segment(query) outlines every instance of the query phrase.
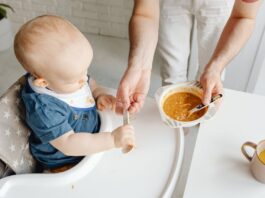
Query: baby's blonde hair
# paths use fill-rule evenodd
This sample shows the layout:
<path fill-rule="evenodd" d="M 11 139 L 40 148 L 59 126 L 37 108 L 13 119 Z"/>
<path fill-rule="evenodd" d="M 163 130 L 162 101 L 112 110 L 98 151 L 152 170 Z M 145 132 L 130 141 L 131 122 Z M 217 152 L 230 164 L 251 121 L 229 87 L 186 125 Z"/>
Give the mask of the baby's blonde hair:
<path fill-rule="evenodd" d="M 80 41 L 86 40 L 80 31 L 72 24 L 66 20 L 60 17 L 51 15 L 44 15 L 35 18 L 29 21 L 23 25 L 17 33 L 15 37 L 14 44 L 14 48 L 15 54 L 18 60 L 25 69 L 29 72 L 38 76 L 41 75 L 41 71 L 45 71 L 45 67 L 53 64 L 47 64 L 48 61 L 53 61 L 56 57 L 56 53 L 64 51 L 69 44 L 74 45 L 76 40 Z"/>

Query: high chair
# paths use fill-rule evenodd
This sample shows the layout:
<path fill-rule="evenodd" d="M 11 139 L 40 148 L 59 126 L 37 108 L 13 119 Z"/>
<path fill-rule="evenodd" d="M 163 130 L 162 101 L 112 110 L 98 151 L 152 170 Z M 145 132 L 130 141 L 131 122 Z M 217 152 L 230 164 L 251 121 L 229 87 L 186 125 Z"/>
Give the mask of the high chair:
<path fill-rule="evenodd" d="M 0 178 L 9 174 L 18 174 L 35 172 L 36 168 L 36 162 L 29 152 L 28 138 L 29 138 L 30 131 L 23 119 L 24 115 L 24 107 L 22 102 L 20 98 L 20 91 L 21 87 L 25 80 L 22 76 L 18 81 L 11 86 L 0 98 L 0 110 L 1 114 L 0 121 L 0 158 L 2 165 L 0 172 L 2 172 L 2 175 L 0 175 Z"/>
<path fill-rule="evenodd" d="M 182 129 L 172 129 L 165 125 L 161 120 L 154 99 L 150 98 L 146 99 L 145 105 L 141 111 L 131 123 L 135 127 L 136 147 L 126 155 L 119 149 L 114 149 L 100 153 L 95 154 L 85 157 L 82 161 L 72 168 L 64 172 L 58 173 L 36 173 L 32 174 L 36 169 L 36 164 L 30 153 L 27 145 L 29 132 L 28 128 L 23 121 L 23 108 L 18 98 L 19 90 L 23 79 L 20 79 L 13 85 L 8 90 L 1 98 L 0 113 L 4 116 L 0 117 L 0 147 L 4 144 L 6 148 L 11 149 L 7 152 L 1 148 L 0 153 L 0 157 L 5 156 L 2 161 L 6 164 L 14 171 L 15 175 L 10 176 L 0 179 L 0 198 L 7 198 L 22 197 L 33 198 L 62 197 L 66 198 L 75 197 L 81 198 L 94 197 L 98 197 L 133 198 L 174 197 L 174 191 L 179 175 L 183 157 L 184 147 L 184 137 Z M 112 131 L 112 129 L 122 125 L 122 117 L 115 114 L 109 111 L 100 112 L 101 122 L 101 131 Z M 17 140 L 12 142 L 14 146 L 13 147 L 7 144 L 3 137 L 10 133 L 17 134 Z M 32 163 L 25 164 L 20 161 L 13 164 L 12 157 L 8 158 L 13 149 L 13 155 L 24 161 L 30 159 Z M 17 120 L 14 127 L 11 119 Z M 108 90 L 114 94 L 115 96 L 115 90 Z M 17 145 L 21 145 L 17 151 Z"/>

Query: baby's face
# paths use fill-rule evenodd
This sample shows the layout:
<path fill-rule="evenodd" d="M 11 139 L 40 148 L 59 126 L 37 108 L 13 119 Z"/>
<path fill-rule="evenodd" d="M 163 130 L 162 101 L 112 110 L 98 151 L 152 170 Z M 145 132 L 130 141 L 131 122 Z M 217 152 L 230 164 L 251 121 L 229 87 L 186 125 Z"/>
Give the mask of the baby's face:
<path fill-rule="evenodd" d="M 63 48 L 59 50 L 58 49 L 51 54 L 50 58 L 45 57 L 45 66 L 46 64 L 45 70 L 41 72 L 42 76 L 47 82 L 47 88 L 48 88 L 58 93 L 71 93 L 76 91 L 82 87 L 87 80 L 87 71 L 90 64 L 92 60 L 93 54 L 92 48 L 89 43 L 86 39 L 77 40 L 70 42 Z M 50 51 L 53 51 L 52 45 Z"/>
<path fill-rule="evenodd" d="M 71 93 L 76 91 L 82 87 L 88 79 L 87 75 L 87 71 L 92 59 L 93 54 L 92 49 L 89 44 L 84 43 L 82 48 L 67 50 L 62 57 L 57 57 L 57 62 L 53 63 L 58 67 L 51 67 L 50 71 L 47 71 L 46 79 L 48 83 L 47 87 L 54 91 L 58 93 Z"/>
<path fill-rule="evenodd" d="M 47 87 L 52 90 L 58 93 L 62 93 L 63 94 L 68 93 L 72 93 L 80 89 L 85 83 L 88 79 L 87 74 L 87 67 L 82 71 L 80 71 L 80 73 L 75 72 L 77 71 L 73 71 L 73 75 L 70 77 L 63 77 L 63 74 L 60 78 L 60 76 L 52 76 L 52 78 L 49 78 L 48 85 Z"/>

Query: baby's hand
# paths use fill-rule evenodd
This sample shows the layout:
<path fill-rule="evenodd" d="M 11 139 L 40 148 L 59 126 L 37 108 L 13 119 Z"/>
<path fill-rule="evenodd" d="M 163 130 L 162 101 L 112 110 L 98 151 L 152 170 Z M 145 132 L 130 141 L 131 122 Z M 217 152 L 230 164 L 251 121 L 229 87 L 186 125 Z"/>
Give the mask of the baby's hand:
<path fill-rule="evenodd" d="M 131 151 L 129 150 L 135 146 L 135 140 L 134 129 L 132 125 L 125 125 L 120 127 L 119 127 L 112 131 L 112 135 L 114 138 L 114 143 L 117 148 L 123 148 L 123 151 L 126 152 Z"/>
<path fill-rule="evenodd" d="M 114 96 L 105 94 L 103 94 L 99 96 L 98 97 L 96 101 L 97 109 L 101 110 L 99 111 L 103 111 L 107 108 L 108 108 L 114 111 L 115 110 L 116 98 Z"/>

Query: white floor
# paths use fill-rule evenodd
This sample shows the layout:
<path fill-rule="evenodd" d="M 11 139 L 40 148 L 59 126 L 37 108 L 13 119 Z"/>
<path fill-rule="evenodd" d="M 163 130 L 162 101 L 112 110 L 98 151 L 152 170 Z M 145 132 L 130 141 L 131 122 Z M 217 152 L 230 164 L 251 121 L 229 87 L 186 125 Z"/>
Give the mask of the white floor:
<path fill-rule="evenodd" d="M 94 51 L 94 57 L 89 71 L 92 77 L 100 84 L 104 86 L 113 88 L 117 88 L 121 77 L 124 71 L 127 66 L 127 60 L 129 48 L 129 41 L 127 40 L 109 37 L 94 35 L 86 35 L 91 44 Z M 13 49 L 10 49 L 0 53 L 0 95 L 2 95 L 10 85 L 16 81 L 19 77 L 25 73 L 25 72 L 18 62 L 13 52 Z M 185 187 L 187 176 L 189 169 L 191 159 L 197 135 L 198 128 L 194 127 L 196 128 L 186 129 L 185 144 L 185 156 L 183 162 L 182 171 L 176 189 L 174 193 L 174 197 L 181 197 Z M 161 81 L 159 73 L 159 66 L 161 63 L 157 55 L 154 60 L 150 88 L 148 96 L 153 97 L 155 92 L 161 85 Z"/>

